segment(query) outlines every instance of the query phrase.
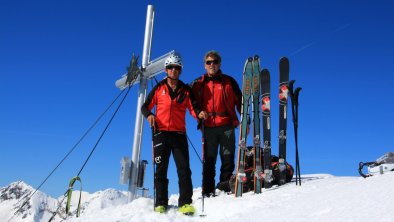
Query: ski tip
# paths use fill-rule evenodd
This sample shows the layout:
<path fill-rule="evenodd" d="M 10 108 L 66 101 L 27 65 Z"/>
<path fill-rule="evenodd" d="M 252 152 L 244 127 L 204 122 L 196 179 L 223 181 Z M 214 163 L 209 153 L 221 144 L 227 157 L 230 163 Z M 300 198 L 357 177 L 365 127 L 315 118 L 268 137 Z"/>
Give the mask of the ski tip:
<path fill-rule="evenodd" d="M 263 75 L 268 75 L 269 77 L 269 70 L 265 68 L 261 70 L 260 74 Z"/>
<path fill-rule="evenodd" d="M 285 57 L 281 57 L 280 60 L 281 61 L 283 61 L 288 60 L 286 61 L 290 60 L 288 58 L 284 56 Z"/>
<path fill-rule="evenodd" d="M 261 71 L 261 73 L 269 73 L 268 69 L 267 68 L 263 68 Z"/>
<path fill-rule="evenodd" d="M 279 66 L 279 72 L 281 77 L 280 78 L 280 82 L 287 82 L 289 77 L 288 78 L 289 68 L 289 61 L 287 57 L 283 57 L 280 59 Z"/>
<path fill-rule="evenodd" d="M 249 57 L 248 60 L 250 62 L 252 62 L 253 58 L 251 57 Z"/>
<path fill-rule="evenodd" d="M 249 65 L 251 65 L 252 62 L 249 57 L 245 62 L 244 68 L 244 72 L 243 72 L 244 74 L 246 70 Z"/>
<path fill-rule="evenodd" d="M 254 60 L 259 60 L 259 56 L 258 55 L 254 55 Z"/>
<path fill-rule="evenodd" d="M 289 63 L 289 59 L 286 57 L 281 57 L 280 59 L 280 63 Z"/>

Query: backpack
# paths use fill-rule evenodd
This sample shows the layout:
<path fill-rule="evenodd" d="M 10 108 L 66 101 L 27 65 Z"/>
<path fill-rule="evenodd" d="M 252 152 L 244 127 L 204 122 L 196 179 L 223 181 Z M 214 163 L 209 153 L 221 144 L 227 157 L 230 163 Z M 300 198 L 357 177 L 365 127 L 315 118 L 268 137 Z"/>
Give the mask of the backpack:
<path fill-rule="evenodd" d="M 251 152 L 253 147 L 248 147 L 249 152 L 247 153 L 245 163 L 245 172 L 247 180 L 243 184 L 243 192 L 245 193 L 254 190 L 254 183 L 253 166 L 254 152 Z M 271 155 L 271 162 L 272 174 L 273 178 L 272 185 L 278 185 L 279 178 L 280 172 L 278 164 L 279 159 L 276 155 Z M 232 175 L 229 181 L 220 182 L 216 188 L 223 191 L 228 192 L 235 193 L 235 187 L 236 175 Z M 293 177 L 294 171 L 293 166 L 288 163 L 286 163 L 287 168 L 286 173 L 286 183 L 291 181 Z M 264 156 L 261 159 L 261 165 L 263 169 L 264 163 Z"/>

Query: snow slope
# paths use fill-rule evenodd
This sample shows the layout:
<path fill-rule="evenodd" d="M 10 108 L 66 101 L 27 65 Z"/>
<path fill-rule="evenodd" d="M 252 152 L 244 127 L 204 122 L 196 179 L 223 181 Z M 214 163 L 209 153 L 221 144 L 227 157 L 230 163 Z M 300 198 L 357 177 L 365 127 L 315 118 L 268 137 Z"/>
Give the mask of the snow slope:
<path fill-rule="evenodd" d="M 221 192 L 217 197 L 204 199 L 204 212 L 202 210 L 201 188 L 194 189 L 193 203 L 197 210 L 196 215 L 192 217 L 179 214 L 174 206 L 165 214 L 160 214 L 153 212 L 153 200 L 149 198 L 140 198 L 128 203 L 126 193 L 109 189 L 91 194 L 83 193 L 83 209 L 80 217 L 70 216 L 64 221 L 105 222 L 113 221 L 120 222 L 139 221 L 143 222 L 154 221 L 160 222 L 173 221 L 179 222 L 196 221 L 224 222 L 239 221 L 341 221 L 394 221 L 394 203 L 394 191 L 392 187 L 394 183 L 394 172 L 379 175 L 365 179 L 360 177 L 337 177 L 325 174 L 303 175 L 302 186 L 297 186 L 293 183 L 280 187 L 275 186 L 267 190 L 263 190 L 262 194 L 245 193 L 241 199 Z M 0 200 L 0 216 L 10 216 L 3 211 L 10 209 L 6 201 Z M 33 220 L 33 216 L 25 219 L 17 217 L 10 221 L 42 221 L 40 220 Z M 173 194 L 170 198 L 170 205 L 176 205 L 178 196 Z M 55 221 L 60 221 L 61 217 L 57 217 Z M 206 216 L 201 217 L 203 212 Z M 6 188 L 1 188 L 2 192 Z"/>

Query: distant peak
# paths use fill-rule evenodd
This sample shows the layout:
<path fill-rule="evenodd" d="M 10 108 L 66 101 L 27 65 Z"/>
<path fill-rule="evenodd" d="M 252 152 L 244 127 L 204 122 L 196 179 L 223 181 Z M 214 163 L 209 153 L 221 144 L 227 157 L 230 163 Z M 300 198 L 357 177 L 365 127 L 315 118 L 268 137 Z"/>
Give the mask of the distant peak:
<path fill-rule="evenodd" d="M 19 200 L 17 199 L 23 198 L 31 194 L 34 190 L 34 188 L 22 181 L 17 181 L 10 184 L 6 187 L 1 188 L 0 191 L 0 200 L 7 200 L 14 199 Z"/>

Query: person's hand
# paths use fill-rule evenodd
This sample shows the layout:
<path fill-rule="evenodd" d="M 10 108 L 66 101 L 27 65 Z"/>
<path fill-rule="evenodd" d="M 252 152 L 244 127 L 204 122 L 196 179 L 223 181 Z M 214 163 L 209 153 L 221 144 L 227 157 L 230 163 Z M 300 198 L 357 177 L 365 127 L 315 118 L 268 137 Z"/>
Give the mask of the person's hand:
<path fill-rule="evenodd" d="M 206 120 L 208 116 L 207 112 L 206 111 L 202 111 L 198 114 L 198 118 L 201 119 L 202 119 Z"/>
<path fill-rule="evenodd" d="M 153 126 L 154 131 L 156 131 L 155 126 L 155 116 L 153 115 L 149 115 L 147 118 L 148 124 L 149 122 L 151 129 Z"/>

